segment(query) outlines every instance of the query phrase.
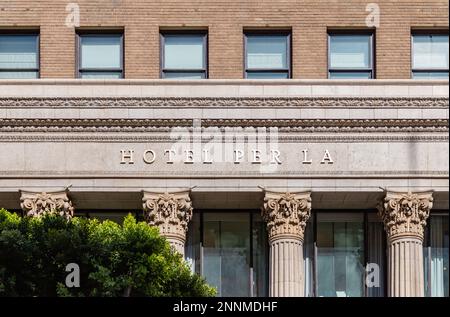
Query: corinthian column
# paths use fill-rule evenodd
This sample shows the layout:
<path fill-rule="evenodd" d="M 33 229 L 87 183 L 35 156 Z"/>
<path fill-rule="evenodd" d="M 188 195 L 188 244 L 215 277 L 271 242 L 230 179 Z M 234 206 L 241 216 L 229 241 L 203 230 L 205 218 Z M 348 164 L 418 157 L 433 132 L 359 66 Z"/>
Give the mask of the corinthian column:
<path fill-rule="evenodd" d="M 67 191 L 49 192 L 38 192 L 20 191 L 21 195 L 20 199 L 21 203 L 21 207 L 24 212 L 26 216 L 34 217 L 38 217 L 42 216 L 46 214 L 56 214 L 64 217 L 68 219 L 72 219 L 74 210 L 72 203 L 67 194 Z"/>
<path fill-rule="evenodd" d="M 267 222 L 267 227 L 269 238 L 270 249 L 269 264 L 269 295 L 273 297 L 299 297 L 304 296 L 304 286 L 303 249 L 304 230 L 311 211 L 311 200 L 310 193 L 278 193 L 266 191 L 262 211 L 263 220 Z"/>
<path fill-rule="evenodd" d="M 388 296 L 395 297 L 424 297 L 423 242 L 425 224 L 429 215 L 433 200 L 431 192 L 417 193 L 405 193 L 387 192 L 383 201 L 379 206 L 379 213 L 383 220 L 387 234 L 388 246 Z"/>
<path fill-rule="evenodd" d="M 166 238 L 175 250 L 182 254 L 184 257 L 184 250 L 188 225 L 189 222 L 192 218 L 193 210 L 191 200 L 189 196 L 189 192 L 168 193 L 160 193 L 144 192 L 143 201 L 143 205 L 144 217 L 149 225 L 159 227 L 160 234 Z"/>

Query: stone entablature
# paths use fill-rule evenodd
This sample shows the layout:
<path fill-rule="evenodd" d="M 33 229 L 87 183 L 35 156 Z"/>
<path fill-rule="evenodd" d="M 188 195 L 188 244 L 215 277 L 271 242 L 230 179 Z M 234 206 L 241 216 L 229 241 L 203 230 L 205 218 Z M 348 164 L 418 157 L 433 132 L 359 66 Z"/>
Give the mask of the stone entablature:
<path fill-rule="evenodd" d="M 429 216 L 433 203 L 432 192 L 414 193 L 407 193 L 387 192 L 385 197 L 379 206 L 379 214 L 383 220 L 388 237 L 391 240 L 403 237 L 416 237 L 423 240 L 424 234 L 424 229 L 426 225 L 426 221 Z"/>
<path fill-rule="evenodd" d="M 46 214 L 57 214 L 66 218 L 69 219 L 73 217 L 74 209 L 72 203 L 67 194 L 67 191 L 53 192 L 35 192 L 21 191 L 20 203 L 21 209 L 25 212 L 26 216 L 34 217 L 38 217 L 42 216 Z"/>

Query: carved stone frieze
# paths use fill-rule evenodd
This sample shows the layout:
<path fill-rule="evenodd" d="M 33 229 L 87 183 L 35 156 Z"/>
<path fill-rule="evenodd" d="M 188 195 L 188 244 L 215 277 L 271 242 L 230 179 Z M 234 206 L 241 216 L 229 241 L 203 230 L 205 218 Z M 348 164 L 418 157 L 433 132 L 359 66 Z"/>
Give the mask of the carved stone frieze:
<path fill-rule="evenodd" d="M 341 132 L 345 133 L 366 132 L 418 132 L 422 133 L 429 132 L 448 132 L 450 122 L 446 119 L 321 119 L 205 119 L 201 121 L 202 128 L 216 127 L 224 133 L 226 128 L 257 128 L 261 127 L 278 128 L 278 133 L 315 132 Z M 151 132 L 168 133 L 175 127 L 180 127 L 192 129 L 193 120 L 189 119 L 17 119 L 1 118 L 0 123 L 0 132 L 10 133 L 15 132 L 40 132 L 44 133 L 89 132 L 107 132 L 134 133 Z"/>
<path fill-rule="evenodd" d="M 102 98 L 83 97 L 79 98 L 0 98 L 0 107 L 55 107 L 59 108 L 70 107 L 94 108 L 98 107 L 119 108 L 172 107 L 218 107 L 216 108 L 229 107 L 272 108 L 277 107 L 334 107 L 371 107 L 375 108 L 392 107 L 400 108 L 409 107 L 417 107 L 448 108 L 449 104 L 448 98 L 442 97 L 326 97 L 247 97 L 243 98 L 235 97 L 205 97 L 197 98 L 175 97 L 144 97 L 140 98 L 132 97 Z"/>

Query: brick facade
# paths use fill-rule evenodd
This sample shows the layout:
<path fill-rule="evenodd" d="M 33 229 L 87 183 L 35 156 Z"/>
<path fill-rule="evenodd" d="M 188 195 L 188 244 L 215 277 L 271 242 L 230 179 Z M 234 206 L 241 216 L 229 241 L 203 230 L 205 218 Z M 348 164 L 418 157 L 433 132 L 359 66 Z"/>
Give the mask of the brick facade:
<path fill-rule="evenodd" d="M 243 30 L 247 28 L 290 28 L 292 32 L 292 64 L 293 78 L 314 79 L 327 79 L 327 29 L 342 28 L 358 29 L 365 28 L 366 6 L 371 1 L 351 0 L 346 1 L 330 0 L 299 1 L 295 0 L 230 0 L 226 1 L 212 0 L 80 0 L 74 1 L 80 8 L 82 28 L 120 27 L 124 29 L 125 39 L 125 78 L 136 79 L 140 78 L 151 79 L 159 78 L 159 29 L 168 27 L 179 28 L 209 28 L 209 78 L 239 79 L 243 77 Z M 407 0 L 378 0 L 381 13 L 380 27 L 376 31 L 376 71 L 378 79 L 410 79 L 410 29 L 448 29 L 448 1 L 434 0 L 421 1 Z M 40 59 L 41 78 L 75 78 L 75 30 L 65 25 L 67 1 L 43 0 L 38 1 L 24 0 L 9 1 L 0 0 L 0 29 L 27 27 L 39 28 L 41 37 Z"/>

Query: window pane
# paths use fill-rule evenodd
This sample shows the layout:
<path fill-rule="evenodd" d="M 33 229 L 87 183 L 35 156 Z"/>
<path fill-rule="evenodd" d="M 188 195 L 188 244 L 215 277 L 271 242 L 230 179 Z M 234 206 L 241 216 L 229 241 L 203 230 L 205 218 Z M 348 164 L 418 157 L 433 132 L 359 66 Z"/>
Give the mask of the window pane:
<path fill-rule="evenodd" d="M 4 71 L 0 71 L 0 79 L 33 79 L 38 78 L 38 72 L 18 71 L 19 72 Z"/>
<path fill-rule="evenodd" d="M 121 36 L 80 36 L 81 44 L 81 68 L 121 68 Z"/>
<path fill-rule="evenodd" d="M 416 79 L 449 79 L 449 72 L 413 72 L 413 78 Z"/>
<path fill-rule="evenodd" d="M 121 78 L 121 72 L 82 72 L 80 75 L 81 78 L 88 79 L 116 79 Z"/>
<path fill-rule="evenodd" d="M 0 38 L 0 68 L 16 68 L 20 69 L 29 68 L 38 68 L 37 47 L 37 36 L 31 35 L 22 36 L 22 35 L 13 36 L 9 35 L 2 35 Z"/>
<path fill-rule="evenodd" d="M 317 255 L 318 283 L 318 296 L 343 297 L 357 297 L 364 296 L 364 235 L 362 214 L 347 214 L 343 215 L 331 214 L 323 215 L 318 213 L 317 234 Z"/>
<path fill-rule="evenodd" d="M 253 245 L 253 296 L 258 297 L 264 297 L 268 296 L 268 274 L 269 270 L 268 265 L 268 255 L 269 253 L 267 239 L 268 234 L 266 228 L 267 226 L 259 214 L 255 213 L 253 215 L 253 229 L 252 233 Z"/>
<path fill-rule="evenodd" d="M 371 72 L 344 72 L 332 71 L 334 72 L 330 72 L 330 79 L 372 79 Z"/>
<path fill-rule="evenodd" d="M 204 35 L 182 35 L 178 36 L 164 35 L 164 68 L 171 69 L 201 69 L 205 68 L 203 59 L 204 45 Z"/>
<path fill-rule="evenodd" d="M 288 40 L 288 36 L 269 36 L 247 35 L 247 68 L 252 69 L 269 69 L 288 68 L 287 54 Z"/>
<path fill-rule="evenodd" d="M 449 221 L 448 216 L 433 216 L 432 214 L 430 222 L 430 235 L 431 257 L 430 267 L 427 267 L 429 272 L 424 275 L 430 276 L 430 285 L 431 289 L 430 292 L 432 297 L 438 297 L 449 296 Z"/>
<path fill-rule="evenodd" d="M 205 73 L 203 72 L 189 72 L 191 73 L 185 72 L 165 72 L 164 74 L 164 78 L 171 79 L 204 79 L 205 77 Z"/>
<path fill-rule="evenodd" d="M 247 78 L 250 79 L 285 79 L 289 78 L 288 73 L 286 72 L 247 72 Z"/>
<path fill-rule="evenodd" d="M 414 35 L 413 38 L 413 68 L 418 68 L 429 69 L 438 68 L 449 69 L 449 47 L 448 36 L 440 35 Z"/>
<path fill-rule="evenodd" d="M 330 37 L 330 68 L 371 68 L 370 53 L 370 46 L 371 36 L 367 35 L 334 35 Z"/>
<path fill-rule="evenodd" d="M 250 226 L 248 213 L 217 214 L 204 213 L 204 260 L 203 273 L 208 283 L 216 287 L 218 292 L 217 296 L 250 296 L 249 282 L 250 272 L 249 266 L 250 254 Z"/>
<path fill-rule="evenodd" d="M 369 283 L 367 283 L 367 292 L 369 297 L 381 297 L 385 296 L 384 278 L 385 272 L 384 273 L 385 245 L 385 236 L 386 236 L 383 225 L 376 213 L 368 215 L 367 249 L 368 259 L 368 263 L 370 266 L 370 270 L 368 270 Z"/>

